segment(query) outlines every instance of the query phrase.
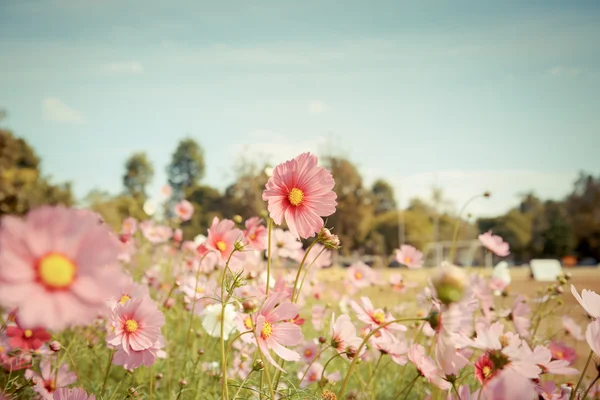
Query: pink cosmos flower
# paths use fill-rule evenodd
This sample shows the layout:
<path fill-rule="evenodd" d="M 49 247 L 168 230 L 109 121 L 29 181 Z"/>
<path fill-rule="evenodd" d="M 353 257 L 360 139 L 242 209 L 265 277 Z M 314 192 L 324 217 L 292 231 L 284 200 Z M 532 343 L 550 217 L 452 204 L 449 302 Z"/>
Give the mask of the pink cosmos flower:
<path fill-rule="evenodd" d="M 376 337 L 374 336 L 370 338 L 370 342 L 380 353 L 384 354 L 389 355 L 393 362 L 399 365 L 404 365 L 407 363 L 408 359 L 406 355 L 408 351 L 407 344 L 405 340 L 398 340 L 393 337 L 385 336 Z"/>
<path fill-rule="evenodd" d="M 130 236 L 135 234 L 137 230 L 137 221 L 135 218 L 129 217 L 123 221 L 121 229 L 121 234 L 128 235 Z"/>
<path fill-rule="evenodd" d="M 96 215 L 58 206 L 44 206 L 29 212 L 24 219 L 8 216 L 3 217 L 0 229 L 0 307 L 19 307 L 19 320 L 23 327 L 44 327 L 54 330 L 60 330 L 75 324 L 82 325 L 91 321 L 105 307 L 105 301 L 119 291 L 123 273 L 118 264 L 119 244 L 106 225 L 99 223 Z"/>
<path fill-rule="evenodd" d="M 375 274 L 373 270 L 367 265 L 361 261 L 357 261 L 348 267 L 346 275 L 350 283 L 358 288 L 362 288 L 370 286 L 375 280 Z"/>
<path fill-rule="evenodd" d="M 289 231 L 285 231 L 279 228 L 273 230 L 272 247 L 271 251 L 271 255 L 272 259 L 279 257 L 284 258 L 296 259 L 299 253 L 302 252 L 302 243 Z"/>
<path fill-rule="evenodd" d="M 576 360 L 577 354 L 574 348 L 569 346 L 564 343 L 556 341 L 551 341 L 548 345 L 549 350 L 551 351 L 553 360 L 563 360 L 568 361 L 570 365 Z"/>
<path fill-rule="evenodd" d="M 312 322 L 313 326 L 316 331 L 320 331 L 322 327 L 322 324 L 324 316 L 326 311 L 326 307 L 321 305 L 316 304 L 312 306 L 312 314 L 311 312 Z"/>
<path fill-rule="evenodd" d="M 268 208 L 271 218 L 280 226 L 284 218 L 291 232 L 297 237 L 308 238 L 320 231 L 324 224 L 322 218 L 331 215 L 335 212 L 337 194 L 333 190 L 335 183 L 331 173 L 324 168 L 317 166 L 318 161 L 317 157 L 309 153 L 304 153 L 291 160 L 287 161 L 275 167 L 273 175 L 268 181 L 262 196 L 263 200 L 268 201 Z"/>
<path fill-rule="evenodd" d="M 61 388 L 54 392 L 53 400 L 94 400 L 96 399 L 95 395 L 88 395 L 84 389 L 80 388 Z"/>
<path fill-rule="evenodd" d="M 319 351 L 318 346 L 312 341 L 308 341 L 303 347 L 301 351 L 301 355 L 305 362 L 309 363 L 315 359 L 318 354 Z"/>
<path fill-rule="evenodd" d="M 149 347 L 140 351 L 130 350 L 127 353 L 122 347 L 118 347 L 112 361 L 113 364 L 122 366 L 126 369 L 135 369 L 142 365 L 149 366 L 153 364 L 157 358 L 166 358 L 166 353 L 162 350 L 165 345 L 163 336 L 159 335 L 158 339 Z"/>
<path fill-rule="evenodd" d="M 25 379 L 31 380 L 34 384 L 33 390 L 39 394 L 41 398 L 51 400 L 53 399 L 53 394 L 57 389 L 65 387 L 72 384 L 77 380 L 77 376 L 72 371 L 71 373 L 67 364 L 62 364 L 55 372 L 50 358 L 44 358 L 40 363 L 40 374 L 29 369 L 24 374 Z"/>
<path fill-rule="evenodd" d="M 586 340 L 592 351 L 598 356 L 600 356 L 600 320 L 596 320 L 588 324 L 586 331 Z"/>
<path fill-rule="evenodd" d="M 363 340 L 356 335 L 356 328 L 352 323 L 349 316 L 344 314 L 339 316 L 337 320 L 335 320 L 335 313 L 332 316 L 332 321 L 330 327 L 330 335 L 331 339 L 330 344 L 332 348 L 342 354 L 351 355 L 355 355 Z M 357 356 L 359 356 L 365 351 L 364 346 L 360 354 Z"/>
<path fill-rule="evenodd" d="M 187 200 L 183 199 L 185 200 L 182 200 L 174 206 L 174 211 L 177 216 L 183 221 L 189 221 L 191 218 L 194 212 L 194 208 L 192 204 Z"/>
<path fill-rule="evenodd" d="M 147 220 L 140 223 L 139 227 L 143 235 L 150 243 L 155 244 L 159 244 L 164 243 L 172 237 L 173 233 L 173 229 L 167 226 L 157 225 L 151 220 Z"/>
<path fill-rule="evenodd" d="M 575 339 L 579 341 L 584 340 L 584 336 L 582 332 L 582 328 L 572 318 L 567 315 L 562 315 L 562 324 L 567 334 L 571 335 Z"/>
<path fill-rule="evenodd" d="M 165 321 L 163 314 L 157 307 L 153 300 L 149 298 L 130 300 L 123 304 L 119 303 L 112 312 L 109 318 L 109 330 L 106 340 L 108 344 L 117 348 L 121 348 L 127 355 L 134 351 L 139 351 L 146 350 L 154 346 L 161 335 L 161 329 Z"/>
<path fill-rule="evenodd" d="M 174 242 L 179 243 L 183 240 L 183 234 L 182 230 L 178 228 L 174 230 L 173 237 Z"/>
<path fill-rule="evenodd" d="M 373 329 L 383 326 L 387 323 L 392 321 L 395 319 L 390 313 L 380 309 L 374 309 L 373 305 L 368 297 L 361 297 L 362 306 L 359 306 L 355 301 L 351 301 L 350 304 L 353 309 L 357 314 L 359 320 L 369 325 Z M 382 328 L 379 332 L 393 336 L 392 331 L 405 331 L 408 329 L 404 325 L 397 323 L 392 323 Z"/>
<path fill-rule="evenodd" d="M 540 384 L 540 386 L 536 387 L 536 391 L 543 400 L 567 400 L 569 396 L 565 397 L 563 392 L 553 381 L 547 381 Z"/>
<path fill-rule="evenodd" d="M 298 379 L 302 379 L 304 375 L 304 379 L 301 381 L 300 385 L 301 389 L 306 387 L 313 383 L 319 383 L 321 380 L 323 378 L 331 382 L 339 381 L 341 377 L 338 371 L 330 374 L 324 373 L 324 367 L 320 363 L 316 362 L 306 369 L 297 373 Z"/>
<path fill-rule="evenodd" d="M 163 185 L 161 188 L 161 194 L 166 198 L 167 198 L 171 197 L 172 193 L 172 189 L 170 185 Z"/>
<path fill-rule="evenodd" d="M 431 383 L 443 390 L 449 390 L 451 387 L 450 383 L 443 379 L 443 373 L 437 366 L 433 360 L 425 354 L 425 349 L 420 344 L 416 344 L 411 345 L 408 351 L 408 358 L 416 367 L 420 374 L 426 378 Z"/>
<path fill-rule="evenodd" d="M 236 241 L 242 238 L 242 233 L 239 229 L 235 228 L 235 223 L 231 220 L 226 219 L 221 221 L 219 221 L 218 217 L 214 217 L 211 227 L 208 230 L 208 236 L 205 245 L 207 249 L 212 250 L 218 255 L 220 264 L 224 265 L 233 251 Z"/>
<path fill-rule="evenodd" d="M 474 365 L 474 371 L 476 379 L 482 384 L 483 384 L 487 381 L 493 377 L 496 372 L 495 367 L 493 363 L 487 354 L 484 354 L 478 358 Z"/>
<path fill-rule="evenodd" d="M 148 287 L 140 284 L 134 281 L 131 276 L 125 274 L 124 282 L 120 285 L 122 288 L 119 295 L 113 299 L 109 301 L 109 305 L 111 309 L 115 308 L 117 303 L 124 304 L 132 299 L 139 299 L 146 298 L 150 296 Z"/>
<path fill-rule="evenodd" d="M 300 355 L 295 351 L 289 349 L 283 346 L 295 346 L 302 342 L 303 336 L 300 327 L 294 323 L 282 321 L 293 319 L 299 312 L 298 306 L 288 301 L 284 301 L 286 294 L 274 292 L 267 297 L 256 318 L 255 327 L 255 334 L 258 345 L 265 358 L 278 369 L 285 372 L 275 361 L 270 354 L 269 350 L 273 350 L 278 356 L 287 361 L 297 361 L 301 359 Z"/>
<path fill-rule="evenodd" d="M 526 297 L 523 295 L 518 295 L 515 299 L 513 304 L 513 308 L 508 318 L 513 322 L 516 331 L 521 337 L 525 338 L 529 337 L 529 329 L 531 326 L 531 321 L 530 316 L 531 310 L 526 301 Z"/>
<path fill-rule="evenodd" d="M 267 238 L 268 232 L 266 228 L 259 217 L 252 217 L 245 221 L 245 229 L 243 233 L 244 237 L 244 242 L 251 248 L 258 251 L 264 251 L 267 245 Z"/>
<path fill-rule="evenodd" d="M 17 319 L 17 326 L 10 326 L 6 328 L 6 336 L 9 338 L 8 343 L 12 348 L 24 350 L 26 351 L 39 349 L 42 345 L 50 340 L 51 336 L 44 328 L 38 327 L 30 329 L 25 329 L 19 326 L 19 322 Z"/>
<path fill-rule="evenodd" d="M 571 285 L 571 291 L 573 295 L 587 313 L 592 319 L 596 319 L 600 318 L 600 295 L 593 291 L 584 289 L 583 288 L 581 296 L 579 294 L 576 289 L 574 285 Z"/>
<path fill-rule="evenodd" d="M 578 373 L 577 369 L 569 367 L 569 362 L 565 360 L 552 360 L 552 354 L 550 350 L 543 346 L 536 346 L 532 352 L 527 344 L 525 342 L 522 346 L 524 352 L 528 354 L 530 358 L 537 366 L 541 368 L 542 373 L 546 373 L 560 375 L 572 375 Z"/>
<path fill-rule="evenodd" d="M 509 244 L 503 241 L 502 237 L 495 235 L 493 235 L 491 231 L 479 235 L 478 238 L 481 243 L 485 247 L 490 251 L 498 256 L 503 257 L 510 255 Z"/>
<path fill-rule="evenodd" d="M 403 293 L 405 292 L 407 288 L 412 288 L 417 286 L 416 282 L 407 282 L 405 281 L 400 273 L 395 273 L 397 274 L 391 274 L 389 277 L 389 282 L 391 286 L 394 291 L 399 293 Z"/>
<path fill-rule="evenodd" d="M 523 399 L 523 400 L 535 398 L 536 394 L 534 385 L 531 380 L 527 378 L 515 371 L 510 369 L 507 369 L 502 371 L 485 385 L 482 390 L 482 400 L 492 400 Z"/>
<path fill-rule="evenodd" d="M 397 248 L 395 255 L 396 259 L 399 263 L 404 265 L 409 268 L 414 269 L 422 267 L 423 259 L 423 253 L 418 250 L 414 247 L 410 245 L 402 245 L 399 250 Z"/>

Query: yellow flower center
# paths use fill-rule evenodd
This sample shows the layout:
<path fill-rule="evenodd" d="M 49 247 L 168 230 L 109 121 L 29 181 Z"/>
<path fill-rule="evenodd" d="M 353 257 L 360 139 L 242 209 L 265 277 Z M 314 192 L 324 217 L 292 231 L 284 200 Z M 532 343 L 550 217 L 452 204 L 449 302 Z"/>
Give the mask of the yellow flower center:
<path fill-rule="evenodd" d="M 502 347 L 503 348 L 507 347 L 509 344 L 509 338 L 505 335 L 501 335 L 503 336 L 500 336 L 499 340 Z"/>
<path fill-rule="evenodd" d="M 384 323 L 385 321 L 385 313 L 381 311 L 376 311 L 378 312 L 373 313 L 372 319 L 378 324 L 380 325 Z"/>
<path fill-rule="evenodd" d="M 406 263 L 404 264 L 408 264 L 412 263 L 412 259 L 409 257 L 405 257 L 404 262 Z"/>
<path fill-rule="evenodd" d="M 482 370 L 482 372 L 484 376 L 486 379 L 490 377 L 492 371 L 490 367 L 488 366 L 484 366 Z"/>
<path fill-rule="evenodd" d="M 261 331 L 261 336 L 263 339 L 267 339 L 271 336 L 273 332 L 273 328 L 270 322 L 265 321 L 263 327 Z"/>
<path fill-rule="evenodd" d="M 256 235 L 255 233 L 251 233 L 249 236 L 249 237 L 251 240 L 255 240 L 257 236 Z"/>
<path fill-rule="evenodd" d="M 361 280 L 363 278 L 363 274 L 362 273 L 357 271 L 358 272 L 355 272 L 354 276 L 357 280 Z"/>
<path fill-rule="evenodd" d="M 555 358 L 561 359 L 565 356 L 564 355 L 563 351 L 557 351 L 556 354 L 557 357 Z"/>
<path fill-rule="evenodd" d="M 304 352 L 304 356 L 307 357 L 307 358 L 312 356 L 313 354 L 312 350 L 308 349 L 307 348 Z"/>
<path fill-rule="evenodd" d="M 26 330 L 25 330 L 23 334 L 25 338 L 29 338 L 33 336 L 33 334 L 32 330 L 28 329 Z"/>
<path fill-rule="evenodd" d="M 137 321 L 133 320 L 134 319 L 130 319 L 125 322 L 125 331 L 129 333 L 133 333 L 134 332 L 138 329 L 138 325 Z"/>
<path fill-rule="evenodd" d="M 64 256 L 56 253 L 51 253 L 41 258 L 38 263 L 38 274 L 40 281 L 48 287 L 54 289 L 63 289 L 69 287 L 75 278 L 77 268 L 74 263 Z"/>
<path fill-rule="evenodd" d="M 216 245 L 218 249 L 222 252 L 224 252 L 226 250 L 227 246 L 225 242 L 223 241 L 218 241 Z"/>
<path fill-rule="evenodd" d="M 288 199 L 290 203 L 294 206 L 299 206 L 302 202 L 304 198 L 304 192 L 301 190 L 297 188 L 292 188 L 288 195 Z"/>
<path fill-rule="evenodd" d="M 246 317 L 244 320 L 244 326 L 248 329 L 252 329 L 253 325 L 251 317 Z"/>
<path fill-rule="evenodd" d="M 119 304 L 124 304 L 132 298 L 129 295 L 125 294 L 120 298 Z"/>

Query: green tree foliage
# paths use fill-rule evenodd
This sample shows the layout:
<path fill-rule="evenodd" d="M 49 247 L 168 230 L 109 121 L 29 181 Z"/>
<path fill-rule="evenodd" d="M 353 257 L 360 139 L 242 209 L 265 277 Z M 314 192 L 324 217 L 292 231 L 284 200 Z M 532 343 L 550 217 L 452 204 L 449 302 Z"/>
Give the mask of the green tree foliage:
<path fill-rule="evenodd" d="M 107 192 L 99 190 L 91 190 L 82 201 L 82 205 L 100 214 L 105 222 L 112 227 L 115 232 L 119 232 L 123 220 L 130 216 L 140 220 L 148 218 L 143 209 L 143 202 L 138 198 L 126 194 L 114 196 Z"/>
<path fill-rule="evenodd" d="M 0 128 L 0 215 L 11 214 L 23 215 L 33 208 L 46 204 L 59 204 L 72 205 L 74 200 L 69 183 L 61 184 L 52 184 L 49 178 L 43 177 L 39 168 L 40 160 L 33 150 L 25 140 L 14 136 L 9 130 Z"/>
<path fill-rule="evenodd" d="M 204 149 L 193 139 L 187 138 L 180 141 L 175 151 L 172 156 L 171 162 L 167 167 L 168 182 L 173 189 L 175 196 L 183 196 L 187 189 L 197 184 L 204 177 L 205 171 Z"/>
<path fill-rule="evenodd" d="M 206 235 L 207 229 L 215 216 L 220 218 L 224 217 L 226 210 L 223 198 L 220 192 L 216 189 L 207 185 L 196 185 L 188 188 L 185 196 L 187 200 L 191 202 L 194 207 L 194 214 L 190 220 L 182 223 L 181 227 L 185 239 L 193 239 L 196 235 L 201 234 Z"/>
<path fill-rule="evenodd" d="M 374 202 L 373 207 L 374 214 L 377 215 L 391 211 L 395 210 L 397 207 L 396 201 L 394 195 L 394 190 L 389 183 L 382 179 L 378 179 L 372 186 L 371 190 L 373 202 Z"/>
<path fill-rule="evenodd" d="M 592 257 L 600 261 L 600 175 L 596 179 L 594 176 L 581 173 L 574 186 L 574 191 L 566 198 L 566 208 L 571 222 L 574 242 L 577 254 L 581 257 Z"/>
<path fill-rule="evenodd" d="M 125 172 L 123 176 L 123 184 L 128 194 L 134 197 L 146 198 L 146 189 L 153 179 L 154 173 L 153 167 L 147 156 L 144 152 L 139 152 L 131 155 L 127 160 L 125 164 Z"/>
<path fill-rule="evenodd" d="M 234 183 L 227 188 L 225 192 L 224 201 L 227 207 L 227 211 L 233 215 L 240 215 L 244 218 L 260 215 L 266 208 L 266 203 L 262 200 L 262 196 L 268 177 L 265 170 L 268 165 L 242 155 L 237 160 L 234 166 L 235 176 Z"/>

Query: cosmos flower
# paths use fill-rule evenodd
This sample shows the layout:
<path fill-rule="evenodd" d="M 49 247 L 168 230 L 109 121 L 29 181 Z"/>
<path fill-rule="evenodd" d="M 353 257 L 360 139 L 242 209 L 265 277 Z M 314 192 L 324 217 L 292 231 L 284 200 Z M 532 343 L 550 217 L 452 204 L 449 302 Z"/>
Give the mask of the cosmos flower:
<path fill-rule="evenodd" d="M 595 320 L 588 324 L 586 331 L 586 340 L 592 351 L 598 356 L 600 356 L 600 320 Z"/>
<path fill-rule="evenodd" d="M 320 383 L 322 378 L 328 381 L 333 382 L 339 381 L 341 377 L 339 372 L 335 372 L 328 374 L 324 372 L 324 367 L 320 363 L 316 362 L 306 369 L 302 370 L 297 373 L 298 379 L 301 379 L 304 375 L 304 379 L 300 383 L 300 387 L 304 388 L 308 386 L 313 383 Z"/>
<path fill-rule="evenodd" d="M 174 206 L 174 211 L 177 216 L 183 221 L 189 221 L 191 218 L 194 212 L 194 208 L 192 204 L 187 200 L 183 199 L 185 200 L 182 200 Z"/>
<path fill-rule="evenodd" d="M 562 324 L 567 334 L 571 336 L 575 339 L 579 341 L 585 340 L 582 330 L 581 326 L 574 321 L 571 317 L 567 315 L 563 315 L 561 321 L 562 319 Z"/>
<path fill-rule="evenodd" d="M 345 314 L 339 316 L 336 321 L 335 314 L 332 314 L 332 321 L 330 327 L 330 346 L 339 353 L 349 356 L 355 356 L 363 340 L 356 335 L 356 327 L 352 323 L 349 316 Z M 358 356 L 362 355 L 365 349 L 363 348 Z"/>
<path fill-rule="evenodd" d="M 24 377 L 34 383 L 33 390 L 39 394 L 41 398 L 51 400 L 53 399 L 53 394 L 57 389 L 65 387 L 72 384 L 77 381 L 77 377 L 72 371 L 71 373 L 67 364 L 62 364 L 55 372 L 50 358 L 44 358 L 40 363 L 40 374 L 29 369 L 26 371 Z"/>
<path fill-rule="evenodd" d="M 449 390 L 451 387 L 450 383 L 443 379 L 443 373 L 437 366 L 433 360 L 425 354 L 425 349 L 420 344 L 416 344 L 411 345 L 408 351 L 408 358 L 416 367 L 420 374 L 424 377 L 431 383 L 443 390 Z"/>
<path fill-rule="evenodd" d="M 365 296 L 361 297 L 362 306 L 354 301 L 351 301 L 350 305 L 356 313 L 359 320 L 369 325 L 373 329 L 382 327 L 379 332 L 393 336 L 392 331 L 406 331 L 407 329 L 403 324 L 395 323 L 384 325 L 396 319 L 391 315 L 392 314 L 381 309 L 375 309 L 372 304 L 369 298 Z"/>
<path fill-rule="evenodd" d="M 531 320 L 530 316 L 531 312 L 531 309 L 527 303 L 525 295 L 518 295 L 514 301 L 512 310 L 508 318 L 513 322 L 516 331 L 521 337 L 525 338 L 529 337 L 529 329 L 531 326 Z"/>
<path fill-rule="evenodd" d="M 580 304 L 588 314 L 590 318 L 595 319 L 600 318 L 600 296 L 594 291 L 583 289 L 580 297 L 574 285 L 571 285 L 571 291 L 573 295 Z"/>
<path fill-rule="evenodd" d="M 414 269 L 422 267 L 423 259 L 423 253 L 418 250 L 414 247 L 410 245 L 402 245 L 399 250 L 397 248 L 395 255 L 396 259 L 399 263 L 404 265 L 409 268 Z"/>
<path fill-rule="evenodd" d="M 95 395 L 88 395 L 84 389 L 80 388 L 62 388 L 55 391 L 53 396 L 53 400 L 94 400 L 96 399 Z"/>
<path fill-rule="evenodd" d="M 213 251 L 218 255 L 220 264 L 223 265 L 229 258 L 229 257 L 234 250 L 235 242 L 242 238 L 242 233 L 239 229 L 235 228 L 235 223 L 231 220 L 226 219 L 221 221 L 215 216 L 208 231 L 208 236 L 205 244 L 206 248 Z"/>
<path fill-rule="evenodd" d="M 223 322 L 223 336 L 226 341 L 228 339 L 230 334 L 236 331 L 236 325 L 235 321 L 237 314 L 235 307 L 231 304 L 225 304 L 225 311 L 222 320 L 222 304 L 215 304 L 211 304 L 205 307 L 203 315 L 202 324 L 203 327 L 208 334 L 213 337 L 220 338 L 221 336 L 221 325 Z"/>
<path fill-rule="evenodd" d="M 346 274 L 349 282 L 354 286 L 358 288 L 364 288 L 369 286 L 374 283 L 376 279 L 376 275 L 372 269 L 367 265 L 361 261 L 357 261 L 348 267 Z"/>
<path fill-rule="evenodd" d="M 245 229 L 243 232 L 244 237 L 244 241 L 248 246 L 254 250 L 261 251 L 265 250 L 267 243 L 267 238 L 268 232 L 266 228 L 259 217 L 252 217 L 245 221 Z"/>
<path fill-rule="evenodd" d="M 277 225 L 281 225 L 284 219 L 293 235 L 297 237 L 308 238 L 319 232 L 324 224 L 322 217 L 332 215 L 335 211 L 337 195 L 333 190 L 335 183 L 331 173 L 324 168 L 317 166 L 318 161 L 317 157 L 309 153 L 303 153 L 297 157 L 276 166 L 273 172 L 273 176 L 269 178 L 262 196 L 263 200 L 268 202 L 268 209 L 271 217 Z"/>
<path fill-rule="evenodd" d="M 569 346 L 564 343 L 556 341 L 551 341 L 548 345 L 548 347 L 551 352 L 553 360 L 566 360 L 571 364 L 577 359 L 577 354 L 574 348 Z"/>
<path fill-rule="evenodd" d="M 130 236 L 136 233 L 137 229 L 137 222 L 135 218 L 129 217 L 123 221 L 121 229 L 121 234 L 128 235 Z"/>
<path fill-rule="evenodd" d="M 60 330 L 73 325 L 83 325 L 91 321 L 105 306 L 105 301 L 120 291 L 119 283 L 123 280 L 123 273 L 118 264 L 119 246 L 117 239 L 109 230 L 106 224 L 101 224 L 94 213 L 83 213 L 79 210 L 60 207 L 43 206 L 28 213 L 24 219 L 11 216 L 3 216 L 0 227 L 0 305 L 9 308 L 18 307 L 20 324 L 24 327 L 44 327 L 54 330 Z"/>
<path fill-rule="evenodd" d="M 479 235 L 478 238 L 481 243 L 485 247 L 490 251 L 498 256 L 503 257 L 510 255 L 509 244 L 503 241 L 502 237 L 495 235 L 493 235 L 491 231 Z"/>
<path fill-rule="evenodd" d="M 302 243 L 289 231 L 277 228 L 273 230 L 271 254 L 272 259 L 279 257 L 284 258 L 297 259 L 298 255 L 302 252 Z"/>
<path fill-rule="evenodd" d="M 6 335 L 8 338 L 8 344 L 13 348 L 24 350 L 38 350 L 42 345 L 50 340 L 51 336 L 44 328 L 38 327 L 30 329 L 26 329 L 20 326 L 17 319 L 17 326 L 10 326 L 6 328 Z"/>

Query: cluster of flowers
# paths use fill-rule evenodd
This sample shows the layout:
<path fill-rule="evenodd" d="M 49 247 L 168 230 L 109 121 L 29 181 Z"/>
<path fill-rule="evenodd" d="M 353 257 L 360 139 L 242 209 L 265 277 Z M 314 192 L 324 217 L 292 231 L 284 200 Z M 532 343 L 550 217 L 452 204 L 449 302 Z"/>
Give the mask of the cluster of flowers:
<path fill-rule="evenodd" d="M 60 400 L 84 400 L 104 395 L 109 369 L 101 386 L 78 374 L 68 343 L 56 341 L 62 332 L 93 332 L 104 337 L 109 362 L 130 371 L 168 357 L 180 362 L 171 352 L 178 348 L 184 354 L 197 346 L 198 337 L 189 338 L 198 319 L 208 346 L 221 349 L 200 368 L 217 379 L 222 399 L 236 398 L 243 391 L 283 399 L 307 389 L 322 399 L 405 398 L 419 392 L 419 398 L 561 400 L 600 396 L 600 386 L 584 381 L 585 368 L 576 386 L 560 376 L 576 376 L 576 350 L 555 336 L 551 339 L 541 336 L 540 326 L 546 325 L 561 302 L 568 277 L 563 277 L 546 293 L 532 300 L 518 294 L 507 304 L 509 279 L 498 277 L 489 280 L 446 262 L 434 270 L 424 289 L 395 272 L 388 279 L 359 260 L 348 268 L 337 292 L 317 279 L 317 271 L 332 264 L 332 251 L 340 248 L 339 238 L 324 226 L 323 218 L 335 213 L 334 177 L 318 164 L 315 156 L 305 153 L 276 167 L 263 194 L 270 215 L 267 225 L 258 216 L 242 221 L 214 219 L 206 234 L 185 242 L 178 227 L 127 218 L 116 235 L 92 211 L 45 206 L 30 212 L 25 218 L 3 217 L 0 227 L 0 305 L 5 310 L 0 335 L 0 366 L 8 378 L 0 380 L 0 399 L 12 399 L 32 389 L 40 398 Z M 600 358 L 600 295 L 586 289 L 580 294 L 571 285 L 572 293 L 590 319 L 584 333 L 578 321 L 565 314 L 559 322 L 571 341 L 587 342 L 591 350 L 586 369 L 594 354 Z M 380 390 L 375 387 L 381 360 L 388 357 L 391 363 L 403 366 L 403 375 Z M 395 294 L 412 292 L 411 300 L 377 307 L 375 296 L 365 295 L 376 286 Z M 397 261 L 411 269 L 422 267 L 423 253 L 405 244 L 396 253 Z M 184 310 L 176 324 L 188 325 L 184 340 L 169 346 L 170 335 L 176 335 L 164 316 L 176 309 Z M 499 257 L 509 255 L 508 245 L 489 231 L 479 237 L 483 245 Z M 195 210 L 185 199 L 173 209 L 179 221 L 189 221 Z M 361 364 L 371 364 L 366 381 L 360 375 Z M 289 259 L 299 266 L 294 269 L 270 267 L 284 264 Z M 157 383 L 146 382 L 150 399 Z M 315 238 L 305 250 L 300 239 Z M 179 381 L 179 395 L 188 380 Z M 289 229 L 272 228 L 285 222 Z M 120 383 L 110 396 L 117 398 Z M 88 389 L 68 387 L 76 383 Z M 185 371 L 189 358 L 181 361 Z M 193 359 L 194 374 L 199 359 Z M 238 388 L 231 398 L 230 388 Z"/>

